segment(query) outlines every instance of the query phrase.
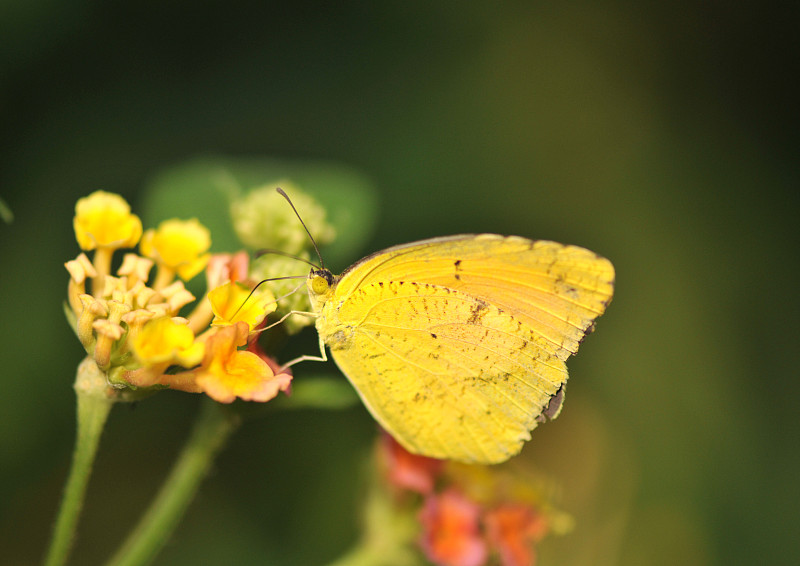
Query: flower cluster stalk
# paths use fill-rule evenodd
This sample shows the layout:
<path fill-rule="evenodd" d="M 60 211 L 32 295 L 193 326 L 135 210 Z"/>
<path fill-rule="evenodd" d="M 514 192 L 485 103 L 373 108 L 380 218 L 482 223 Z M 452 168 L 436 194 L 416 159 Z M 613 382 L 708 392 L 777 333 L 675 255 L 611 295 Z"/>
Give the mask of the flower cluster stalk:
<path fill-rule="evenodd" d="M 99 369 L 93 359 L 87 357 L 79 366 L 74 387 L 77 397 L 77 435 L 71 467 L 49 549 L 44 562 L 45 566 L 60 566 L 66 563 L 74 540 L 77 526 L 93 464 L 103 429 L 115 397 L 109 389 L 104 373 Z"/>

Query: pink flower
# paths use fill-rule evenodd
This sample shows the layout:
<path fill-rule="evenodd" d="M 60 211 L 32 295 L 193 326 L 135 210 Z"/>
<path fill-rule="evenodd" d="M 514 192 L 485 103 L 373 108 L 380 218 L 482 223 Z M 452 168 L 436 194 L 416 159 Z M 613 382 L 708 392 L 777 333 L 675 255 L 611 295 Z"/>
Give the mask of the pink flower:
<path fill-rule="evenodd" d="M 423 529 L 421 545 L 428 559 L 439 566 L 481 566 L 487 558 L 487 547 L 479 529 L 480 507 L 468 499 L 455 489 L 451 489 L 439 495 L 429 495 L 420 513 L 420 519 Z"/>
<path fill-rule="evenodd" d="M 534 543 L 542 539 L 548 530 L 545 518 L 526 505 L 517 503 L 501 504 L 487 512 L 484 518 L 489 544 L 498 551 L 503 566 L 534 566 L 535 560 Z"/>
<path fill-rule="evenodd" d="M 390 483 L 396 487 L 416 492 L 422 494 L 430 494 L 433 490 L 435 481 L 442 468 L 444 461 L 432 458 L 412 454 L 405 449 L 392 437 L 387 432 L 382 435 L 380 449 L 382 458 L 385 463 Z"/>

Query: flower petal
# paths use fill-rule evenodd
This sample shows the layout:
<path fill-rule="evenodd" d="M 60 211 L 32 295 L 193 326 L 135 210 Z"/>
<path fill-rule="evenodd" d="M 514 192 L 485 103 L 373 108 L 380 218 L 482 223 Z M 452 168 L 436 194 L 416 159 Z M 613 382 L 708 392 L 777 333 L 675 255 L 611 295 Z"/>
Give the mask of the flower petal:
<path fill-rule="evenodd" d="M 135 336 L 132 346 L 135 355 L 140 362 L 147 365 L 170 363 L 175 363 L 188 368 L 198 364 L 204 356 L 204 345 L 200 342 L 196 342 L 193 332 L 184 324 L 179 323 L 168 317 L 162 317 L 147 322 Z"/>
<path fill-rule="evenodd" d="M 231 281 L 214 289 L 208 293 L 208 298 L 211 303 L 214 319 L 210 325 L 215 326 L 229 325 L 241 321 L 247 322 L 250 331 L 256 328 L 268 314 L 274 311 L 276 307 L 274 295 L 268 289 L 261 287 L 252 292 L 246 286 Z"/>

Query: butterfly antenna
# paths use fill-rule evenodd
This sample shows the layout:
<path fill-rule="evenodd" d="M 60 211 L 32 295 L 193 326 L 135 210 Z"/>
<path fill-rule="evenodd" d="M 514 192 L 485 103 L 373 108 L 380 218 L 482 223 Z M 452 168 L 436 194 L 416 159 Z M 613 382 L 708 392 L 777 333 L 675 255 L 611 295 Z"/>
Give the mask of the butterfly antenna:
<path fill-rule="evenodd" d="M 319 269 L 321 267 L 316 264 L 308 259 L 291 254 L 280 250 L 274 249 L 263 249 L 255 252 L 255 257 L 257 258 L 269 254 L 279 255 L 303 262 L 312 266 Z"/>
<path fill-rule="evenodd" d="M 319 259 L 320 267 L 323 269 L 325 269 L 323 260 L 318 247 L 313 237 L 305 224 L 296 209 L 292 202 L 286 193 L 280 187 L 276 187 L 276 191 L 284 197 L 287 201 L 289 203 L 306 232 L 309 238 L 312 243 L 317 255 Z"/>
<path fill-rule="evenodd" d="M 233 314 L 230 318 L 232 320 L 250 299 L 258 288 L 263 284 L 272 281 L 292 279 L 307 279 L 307 276 L 303 275 L 297 276 L 285 276 L 265 279 L 256 284 L 242 303 Z M 294 291 L 275 300 L 274 302 L 277 302 L 283 298 L 292 294 L 298 290 L 300 287 L 299 285 Z"/>

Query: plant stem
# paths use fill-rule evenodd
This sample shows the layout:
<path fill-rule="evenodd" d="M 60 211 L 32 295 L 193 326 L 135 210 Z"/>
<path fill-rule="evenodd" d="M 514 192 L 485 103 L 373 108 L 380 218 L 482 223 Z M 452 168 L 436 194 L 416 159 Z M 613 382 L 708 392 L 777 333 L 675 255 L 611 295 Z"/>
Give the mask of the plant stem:
<path fill-rule="evenodd" d="M 77 429 L 76 440 L 71 467 L 49 549 L 44 562 L 45 566 L 60 566 L 66 563 L 73 542 L 89 479 L 102 432 L 110 410 L 116 398 L 109 389 L 104 373 L 100 370 L 91 358 L 87 358 L 79 365 L 74 386 L 77 397 Z"/>
<path fill-rule="evenodd" d="M 215 457 L 223 447 L 231 434 L 238 426 L 239 419 L 222 409 L 218 404 L 207 401 L 195 425 L 190 438 L 157 496 L 122 546 L 106 566 L 138 566 L 150 563 L 168 540 L 184 514 L 211 465 Z"/>

